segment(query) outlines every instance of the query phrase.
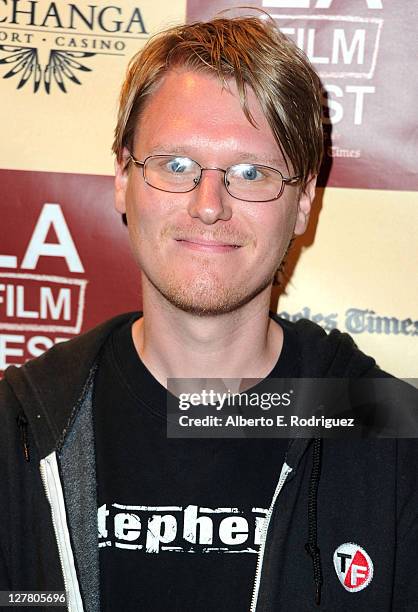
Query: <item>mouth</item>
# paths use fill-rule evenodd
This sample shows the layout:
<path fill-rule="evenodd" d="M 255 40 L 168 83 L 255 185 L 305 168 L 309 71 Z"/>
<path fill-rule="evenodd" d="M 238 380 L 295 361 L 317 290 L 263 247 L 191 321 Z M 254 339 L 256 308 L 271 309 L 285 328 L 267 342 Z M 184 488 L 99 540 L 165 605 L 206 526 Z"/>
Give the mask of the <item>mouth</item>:
<path fill-rule="evenodd" d="M 198 251 L 217 253 L 221 253 L 232 252 L 241 248 L 241 245 L 219 241 L 205 239 L 201 237 L 197 237 L 195 238 L 191 238 L 175 239 L 175 240 L 179 246 L 193 250 Z"/>

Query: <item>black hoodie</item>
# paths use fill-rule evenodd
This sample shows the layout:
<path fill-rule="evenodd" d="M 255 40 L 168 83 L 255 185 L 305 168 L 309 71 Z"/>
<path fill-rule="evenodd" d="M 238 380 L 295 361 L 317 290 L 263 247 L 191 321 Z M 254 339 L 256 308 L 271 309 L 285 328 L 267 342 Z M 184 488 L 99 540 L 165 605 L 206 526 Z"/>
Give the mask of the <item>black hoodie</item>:
<path fill-rule="evenodd" d="M 269 511 L 258 560 L 251 611 L 264 612 L 320 610 L 329 612 L 386 611 L 418 612 L 418 446 L 415 440 L 374 439 L 354 440 L 323 440 L 297 439 L 290 442 L 283 467 L 278 465 L 278 483 Z M 92 418 L 92 392 L 98 355 L 109 335 L 131 317 L 131 313 L 116 318 L 67 343 L 57 345 L 40 357 L 20 368 L 10 367 L 0 385 L 0 590 L 67 590 L 69 611 L 99 612 L 100 597 L 97 522 L 95 460 Z M 303 320 L 293 324 L 280 320 L 281 325 L 291 327 L 298 337 L 301 377 L 378 377 L 384 375 L 371 359 L 358 350 L 350 337 L 335 330 L 328 335 L 317 325 Z"/>

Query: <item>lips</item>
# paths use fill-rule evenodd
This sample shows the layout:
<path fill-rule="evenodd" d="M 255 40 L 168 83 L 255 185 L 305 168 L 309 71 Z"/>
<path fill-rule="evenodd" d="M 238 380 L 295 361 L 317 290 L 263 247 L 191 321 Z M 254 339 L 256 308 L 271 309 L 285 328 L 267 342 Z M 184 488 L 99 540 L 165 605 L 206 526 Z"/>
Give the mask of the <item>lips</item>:
<path fill-rule="evenodd" d="M 224 241 L 209 240 L 199 237 L 197 238 L 182 238 L 177 240 L 181 242 L 188 242 L 194 244 L 205 246 L 228 246 L 230 247 L 239 248 L 240 245 L 233 243 L 224 242 Z"/>
<path fill-rule="evenodd" d="M 179 245 L 193 250 L 209 252 L 226 252 L 233 251 L 241 247 L 241 245 L 232 243 L 228 243 L 223 241 L 206 239 L 202 237 L 191 237 L 189 238 L 176 238 L 175 240 Z"/>

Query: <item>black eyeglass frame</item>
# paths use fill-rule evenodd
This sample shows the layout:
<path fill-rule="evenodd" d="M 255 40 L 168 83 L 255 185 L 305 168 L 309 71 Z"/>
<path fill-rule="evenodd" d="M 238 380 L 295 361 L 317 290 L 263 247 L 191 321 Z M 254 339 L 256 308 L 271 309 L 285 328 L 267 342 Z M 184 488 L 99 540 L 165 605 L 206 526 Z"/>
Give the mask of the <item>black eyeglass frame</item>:
<path fill-rule="evenodd" d="M 235 199 L 248 202 L 260 203 L 274 201 L 280 198 L 284 190 L 286 184 L 295 184 L 300 180 L 301 176 L 284 177 L 280 171 L 267 165 L 259 164 L 250 164 L 261 168 L 265 168 L 278 174 L 281 178 L 282 182 L 280 191 L 276 196 L 267 200 L 250 200 L 238 197 L 229 192 L 228 183 L 226 176 L 231 167 L 242 165 L 250 165 L 248 164 L 234 164 L 225 169 L 217 167 L 202 167 L 199 163 L 194 160 L 192 160 L 200 169 L 200 176 L 193 180 L 195 184 L 191 188 L 181 192 L 164 189 L 152 185 L 147 179 L 145 169 L 146 163 L 150 158 L 176 157 L 176 155 L 171 155 L 167 154 L 161 155 L 149 155 L 142 161 L 137 160 L 132 154 L 129 154 L 128 162 L 129 161 L 133 162 L 137 167 L 142 167 L 142 175 L 146 184 L 157 190 L 168 193 L 187 193 L 192 191 L 200 184 L 203 170 L 214 170 L 222 172 L 224 176 L 224 186 L 229 195 Z"/>

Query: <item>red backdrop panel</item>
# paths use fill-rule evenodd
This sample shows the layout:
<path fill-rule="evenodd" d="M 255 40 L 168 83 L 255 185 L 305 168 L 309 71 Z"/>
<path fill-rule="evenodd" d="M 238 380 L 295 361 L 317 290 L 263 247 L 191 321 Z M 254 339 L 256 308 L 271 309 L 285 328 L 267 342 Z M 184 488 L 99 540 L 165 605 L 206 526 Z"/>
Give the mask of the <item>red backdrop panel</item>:
<path fill-rule="evenodd" d="M 2 188 L 2 209 L 0 269 L 0 370 L 11 363 L 19 364 L 36 355 L 59 339 L 67 339 L 120 312 L 138 308 L 140 304 L 139 272 L 129 251 L 127 229 L 113 207 L 113 181 L 111 177 L 1 170 L 0 177 Z"/>

